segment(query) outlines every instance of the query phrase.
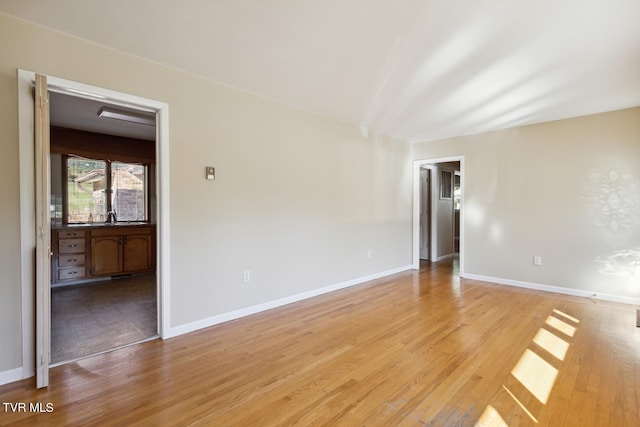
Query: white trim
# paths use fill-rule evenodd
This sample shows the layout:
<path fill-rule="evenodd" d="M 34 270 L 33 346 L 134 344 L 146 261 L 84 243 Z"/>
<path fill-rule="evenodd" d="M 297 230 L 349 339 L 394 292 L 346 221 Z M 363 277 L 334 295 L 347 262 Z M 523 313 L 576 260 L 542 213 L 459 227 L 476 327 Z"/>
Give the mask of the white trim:
<path fill-rule="evenodd" d="M 465 182 L 466 177 L 465 168 L 464 155 L 453 156 L 438 158 L 414 160 L 413 173 L 413 192 L 412 235 L 413 239 L 412 244 L 412 268 L 416 270 L 420 267 L 420 227 L 419 223 L 420 215 L 420 171 L 421 167 L 430 168 L 433 172 L 435 165 L 433 164 L 457 161 L 460 161 L 461 184 L 461 212 L 464 212 L 464 204 Z M 430 259 L 438 261 L 447 258 L 437 257 L 436 252 L 438 246 L 433 244 L 437 236 L 437 227 L 433 226 L 437 219 L 437 204 L 432 203 L 431 216 L 432 217 L 430 250 L 432 251 Z M 464 241 L 464 214 L 460 214 L 460 221 L 459 260 L 459 268 L 460 276 L 464 276 Z M 435 185 L 439 185 L 439 177 L 435 177 L 432 172 L 431 181 L 432 190 Z M 433 203 L 434 198 L 439 196 L 432 191 L 431 198 Z"/>
<path fill-rule="evenodd" d="M 4 371 L 0 372 L 0 386 L 6 384 L 13 383 L 11 382 L 19 381 L 23 379 L 23 368 L 22 367 Z"/>
<path fill-rule="evenodd" d="M 454 254 L 452 253 L 444 255 L 435 258 L 435 262 L 438 262 L 450 259 L 454 257 Z"/>
<path fill-rule="evenodd" d="M 53 86 L 56 91 L 66 91 L 70 95 L 87 98 L 96 95 L 106 103 L 135 108 L 146 111 L 153 111 L 157 113 L 156 141 L 157 163 L 157 188 L 158 210 L 157 221 L 158 300 L 159 335 L 164 339 L 169 328 L 170 320 L 170 230 L 169 178 L 169 107 L 167 103 L 55 77 L 47 75 L 48 85 Z M 33 285 L 35 280 L 33 255 L 35 246 L 35 201 L 33 129 L 33 101 L 31 95 L 31 87 L 35 77 L 35 72 L 18 69 L 19 139 L 20 181 L 21 282 L 22 290 L 22 379 L 35 375 L 35 348 L 33 344 L 35 340 L 34 323 L 35 314 Z"/>
<path fill-rule="evenodd" d="M 407 265 L 378 273 L 346 281 L 282 298 L 249 307 L 236 310 L 171 328 L 167 338 L 176 336 L 188 333 L 222 323 L 268 310 L 314 297 L 367 282 L 373 280 L 412 269 L 412 265 Z"/>
<path fill-rule="evenodd" d="M 602 300 L 627 304 L 634 305 L 640 305 L 640 298 L 635 298 L 597 292 L 581 289 L 569 288 L 535 283 L 501 278 L 472 274 L 465 274 L 463 278 L 474 280 L 498 284 L 547 292 L 557 293 L 574 296 L 597 299 Z"/>
<path fill-rule="evenodd" d="M 414 160 L 413 171 L 413 196 L 412 219 L 412 269 L 419 269 L 420 255 L 420 238 L 419 231 L 416 237 L 415 230 L 420 228 L 419 224 L 420 212 L 420 180 L 419 182 L 421 164 Z M 416 176 L 418 177 L 418 181 L 416 183 Z"/>
<path fill-rule="evenodd" d="M 170 329 L 170 292 L 171 288 L 170 281 L 171 276 L 170 271 L 171 264 L 170 253 L 170 178 L 169 173 L 170 169 L 169 142 L 169 105 L 163 102 L 163 107 L 156 111 L 157 124 L 156 129 L 156 151 L 157 207 L 158 211 L 157 220 L 157 252 L 156 256 L 157 260 L 158 300 L 157 312 L 163 314 L 158 316 L 158 334 L 163 340 Z"/>

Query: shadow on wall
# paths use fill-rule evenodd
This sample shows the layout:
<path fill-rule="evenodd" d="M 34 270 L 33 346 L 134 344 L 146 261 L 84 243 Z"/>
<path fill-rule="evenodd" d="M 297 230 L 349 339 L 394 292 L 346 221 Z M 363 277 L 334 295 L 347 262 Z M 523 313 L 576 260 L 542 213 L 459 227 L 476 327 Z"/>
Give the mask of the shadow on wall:
<path fill-rule="evenodd" d="M 630 173 L 624 173 L 611 168 L 608 172 L 591 172 L 585 198 L 588 201 L 592 224 L 600 229 L 602 234 L 619 238 L 621 247 L 637 229 L 640 224 L 640 188 L 637 178 Z M 597 272 L 606 276 L 615 276 L 626 281 L 625 285 L 631 293 L 640 291 L 640 248 L 626 248 L 621 248 L 614 252 L 597 257 L 595 261 L 602 266 Z"/>
<path fill-rule="evenodd" d="M 611 170 L 607 173 L 592 172 L 586 199 L 590 201 L 594 225 L 607 228 L 610 232 L 628 231 L 636 227 L 640 222 L 640 198 L 638 192 L 638 181 L 630 174 L 619 173 L 615 170 Z"/>

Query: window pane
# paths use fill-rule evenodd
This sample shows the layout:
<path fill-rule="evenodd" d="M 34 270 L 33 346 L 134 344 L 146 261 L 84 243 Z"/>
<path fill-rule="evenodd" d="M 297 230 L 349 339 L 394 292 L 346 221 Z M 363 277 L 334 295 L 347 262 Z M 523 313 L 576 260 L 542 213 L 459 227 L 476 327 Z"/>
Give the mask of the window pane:
<path fill-rule="evenodd" d="M 106 183 L 105 170 L 106 162 L 77 157 L 69 157 L 67 161 L 67 174 L 68 178 L 67 187 L 68 192 L 67 203 L 67 222 L 70 223 L 96 222 L 105 220 L 106 207 L 105 192 Z"/>
<path fill-rule="evenodd" d="M 440 186 L 440 199 L 451 199 L 452 189 L 452 171 L 443 170 L 441 171 Z"/>
<path fill-rule="evenodd" d="M 146 200 L 145 196 L 146 182 L 146 167 L 142 165 L 113 162 L 111 166 L 112 171 L 112 186 L 113 192 L 112 205 L 113 209 L 116 213 L 118 221 L 142 221 L 146 220 Z"/>
<path fill-rule="evenodd" d="M 454 209 L 456 210 L 460 210 L 461 206 L 461 176 L 457 174 L 455 174 L 454 179 Z"/>

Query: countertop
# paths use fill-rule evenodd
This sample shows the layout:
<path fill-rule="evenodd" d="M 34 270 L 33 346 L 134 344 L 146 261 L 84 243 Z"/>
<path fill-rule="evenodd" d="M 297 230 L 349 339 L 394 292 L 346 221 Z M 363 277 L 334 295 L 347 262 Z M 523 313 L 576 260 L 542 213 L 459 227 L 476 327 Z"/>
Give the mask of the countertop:
<path fill-rule="evenodd" d="M 51 225 L 51 230 L 74 229 L 83 228 L 87 229 L 104 228 L 136 227 L 155 227 L 156 223 L 131 221 L 132 222 L 123 221 L 113 223 L 104 223 L 100 222 L 88 223 L 80 223 L 57 225 Z"/>

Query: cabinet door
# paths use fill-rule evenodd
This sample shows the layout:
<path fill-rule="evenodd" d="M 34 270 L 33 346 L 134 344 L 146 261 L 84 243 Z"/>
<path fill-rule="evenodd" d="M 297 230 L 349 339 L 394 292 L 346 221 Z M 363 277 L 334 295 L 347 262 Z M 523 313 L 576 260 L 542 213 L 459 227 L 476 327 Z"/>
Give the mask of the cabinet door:
<path fill-rule="evenodd" d="M 123 272 L 123 258 L 122 237 L 118 236 L 107 236 L 103 237 L 93 237 L 91 240 L 91 275 L 94 276 L 117 274 Z"/>
<path fill-rule="evenodd" d="M 152 240 L 150 235 L 130 235 L 125 237 L 124 260 L 124 270 L 127 272 L 142 271 L 149 270 L 152 266 Z"/>

